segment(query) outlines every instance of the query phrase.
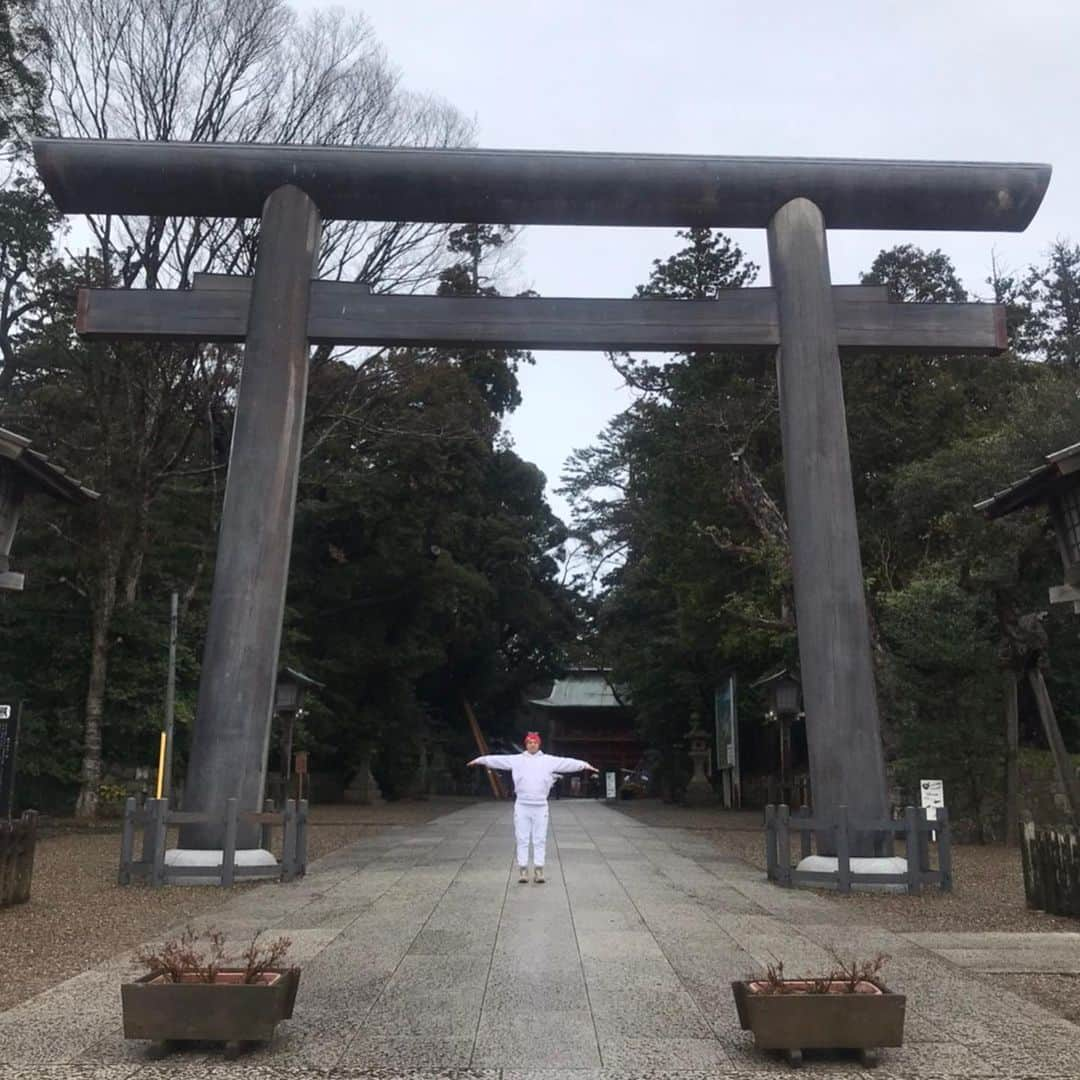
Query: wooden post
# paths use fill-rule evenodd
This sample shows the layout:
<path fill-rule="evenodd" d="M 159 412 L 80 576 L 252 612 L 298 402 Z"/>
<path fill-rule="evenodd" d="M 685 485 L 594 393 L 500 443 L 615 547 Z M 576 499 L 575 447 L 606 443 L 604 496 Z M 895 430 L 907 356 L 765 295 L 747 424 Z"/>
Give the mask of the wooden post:
<path fill-rule="evenodd" d="M 167 825 L 168 803 L 165 799 L 148 800 L 153 818 L 152 834 L 153 838 L 151 880 L 151 885 L 156 887 L 166 883 L 165 856 L 167 837 Z"/>
<path fill-rule="evenodd" d="M 801 858 L 806 858 L 810 856 L 812 852 L 812 840 L 810 830 L 806 829 L 800 829 L 799 833 L 800 837 L 800 848 Z M 809 806 L 804 804 L 798 812 L 798 816 L 804 819 L 810 818 L 811 814 Z"/>
<path fill-rule="evenodd" d="M 827 821 L 843 803 L 860 822 L 888 819 L 887 787 L 854 500 L 843 393 L 823 216 L 815 204 L 800 197 L 783 205 L 769 222 L 768 239 L 772 284 L 777 291 L 781 342 L 778 354 L 778 380 L 788 522 L 790 532 L 800 660 L 815 813 Z M 872 854 L 872 838 L 852 836 L 852 854 Z M 831 837 L 818 836 L 818 851 L 826 854 Z"/>
<path fill-rule="evenodd" d="M 291 709 L 280 713 L 282 726 L 281 735 L 280 758 L 280 770 L 282 781 L 282 798 L 288 798 L 291 794 L 292 762 L 292 750 L 296 711 Z"/>
<path fill-rule="evenodd" d="M 766 862 L 767 880 L 774 881 L 778 879 L 777 840 L 776 823 L 776 806 L 770 803 L 765 806 L 766 856 Z"/>
<path fill-rule="evenodd" d="M 295 879 L 296 873 L 297 837 L 296 800 L 287 799 L 285 805 L 282 867 L 282 881 L 289 882 Z"/>
<path fill-rule="evenodd" d="M 1006 845 L 1014 848 L 1018 843 L 1019 816 L 1018 723 L 1018 682 L 1016 673 L 1011 667 L 1005 670 L 1006 767 L 1005 830 Z"/>
<path fill-rule="evenodd" d="M 265 850 L 271 850 L 273 824 L 265 823 L 261 825 L 260 834 L 260 846 Z M 273 799 L 266 799 L 263 804 L 263 813 L 273 813 L 275 804 Z"/>
<path fill-rule="evenodd" d="M 838 864 L 838 891 L 842 894 L 848 894 L 851 890 L 850 839 L 849 825 L 847 807 L 841 804 L 836 810 L 836 852 Z"/>
<path fill-rule="evenodd" d="M 15 893 L 17 904 L 29 901 L 31 893 L 33 871 L 36 849 L 36 839 L 38 812 L 32 809 L 23 811 L 20 822 L 23 827 L 23 847 L 16 872 Z"/>
<path fill-rule="evenodd" d="M 794 794 L 792 780 L 791 718 L 790 714 L 782 714 L 778 717 L 780 745 L 780 783 L 782 800 L 790 806 L 794 801 Z"/>
<path fill-rule="evenodd" d="M 1028 669 L 1028 679 L 1034 692 L 1044 730 L 1054 759 L 1057 775 L 1063 789 L 1072 826 L 1080 828 L 1080 785 L 1063 741 L 1042 672 L 1038 667 L 1034 666 Z"/>
<path fill-rule="evenodd" d="M 930 870 L 929 847 L 931 835 L 936 832 L 936 823 L 931 829 L 928 808 L 919 806 L 918 811 L 919 828 L 917 834 L 920 872 L 922 876 Z"/>
<path fill-rule="evenodd" d="M 306 874 L 307 862 L 307 852 L 309 805 L 308 799 L 301 799 L 298 806 L 297 830 L 296 874 L 301 877 Z"/>
<path fill-rule="evenodd" d="M 475 741 L 478 749 L 478 756 L 488 755 L 488 748 L 479 726 L 474 710 L 466 698 L 462 696 L 461 700 Z M 497 776 L 496 772 L 490 769 L 485 769 L 495 799 L 504 799 L 506 795 L 503 790 L 501 779 Z"/>
<path fill-rule="evenodd" d="M 131 864 L 133 859 L 134 839 L 134 822 L 133 817 L 136 812 L 137 803 L 134 797 L 128 797 L 125 802 L 122 829 L 120 865 L 118 877 L 118 885 L 128 885 L 131 881 Z"/>
<path fill-rule="evenodd" d="M 175 727 L 175 691 L 178 624 L 178 593 L 174 591 L 171 595 L 170 604 L 170 623 L 167 679 L 164 724 L 166 740 L 166 749 L 163 776 L 162 794 L 167 801 L 171 799 Z"/>
<path fill-rule="evenodd" d="M 187 809 L 211 815 L 211 824 L 185 826 L 180 846 L 212 850 L 223 847 L 222 822 L 227 798 L 237 797 L 242 807 L 253 810 L 261 806 L 295 506 L 308 373 L 307 329 L 310 282 L 316 265 L 320 232 L 319 210 L 301 189 L 288 185 L 275 190 L 264 204 L 212 593 L 185 797 Z M 237 837 L 240 848 L 254 847 L 259 837 L 255 827 L 245 824 Z"/>
<path fill-rule="evenodd" d="M 778 875 L 777 880 L 780 885 L 787 887 L 792 885 L 789 821 L 789 807 L 782 803 L 777 809 L 776 830 L 778 854 Z"/>
<path fill-rule="evenodd" d="M 939 807 L 937 813 L 938 851 L 938 862 L 941 892 L 952 892 L 951 832 L 947 807 Z"/>
<path fill-rule="evenodd" d="M 907 873 L 908 891 L 912 894 L 918 894 L 921 890 L 921 880 L 918 833 L 919 819 L 919 810 L 912 806 L 907 806 L 905 810 L 905 830 Z"/>
<path fill-rule="evenodd" d="M 239 807 L 237 798 L 233 797 L 226 800 L 225 825 L 222 862 L 221 869 L 221 886 L 228 887 L 233 886 L 235 875 L 235 864 L 239 821 L 238 819 Z"/>

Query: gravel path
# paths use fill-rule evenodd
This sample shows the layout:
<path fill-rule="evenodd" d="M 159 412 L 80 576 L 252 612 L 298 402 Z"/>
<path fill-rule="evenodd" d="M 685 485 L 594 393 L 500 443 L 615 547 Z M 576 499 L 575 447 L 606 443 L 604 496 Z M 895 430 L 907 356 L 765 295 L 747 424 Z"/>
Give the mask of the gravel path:
<path fill-rule="evenodd" d="M 89 969 L 108 958 L 193 917 L 215 909 L 237 892 L 274 886 L 245 883 L 226 890 L 219 887 L 177 887 L 154 889 L 141 885 L 121 887 L 116 884 L 119 855 L 119 825 L 84 828 L 56 821 L 47 823 L 37 845 L 31 900 L 22 906 L 0 908 L 0 1010 L 4 1010 L 62 980 Z M 434 798 L 426 801 L 354 806 L 313 806 L 309 822 L 309 857 L 312 861 L 342 846 L 391 826 L 416 825 L 470 804 L 471 800 Z"/>

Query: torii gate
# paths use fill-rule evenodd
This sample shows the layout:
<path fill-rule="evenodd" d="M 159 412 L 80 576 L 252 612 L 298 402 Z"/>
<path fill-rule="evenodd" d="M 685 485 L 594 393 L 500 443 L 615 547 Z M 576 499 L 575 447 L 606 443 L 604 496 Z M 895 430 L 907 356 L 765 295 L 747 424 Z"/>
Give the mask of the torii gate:
<path fill-rule="evenodd" d="M 82 335 L 246 343 L 200 684 L 186 808 L 223 814 L 227 797 L 239 797 L 242 810 L 260 807 L 286 583 L 311 344 L 471 345 L 516 348 L 685 350 L 692 347 L 777 351 L 789 531 L 815 810 L 827 814 L 843 803 L 857 822 L 888 817 L 888 801 L 851 476 L 838 349 L 940 353 L 1000 352 L 1006 345 L 1003 308 L 995 305 L 890 304 L 883 289 L 831 285 L 824 228 L 1020 231 L 1032 220 L 1050 180 L 1047 165 L 712 157 L 471 150 L 387 149 L 37 139 L 33 152 L 47 189 L 62 212 L 262 218 L 254 279 L 202 277 L 191 291 L 81 291 L 78 327 Z M 733 290 L 712 301 L 468 298 L 374 295 L 364 286 L 313 280 L 322 217 L 380 221 L 767 228 L 772 288 Z M 183 847 L 222 848 L 222 829 L 188 826 Z M 869 837 L 851 853 L 868 853 Z"/>

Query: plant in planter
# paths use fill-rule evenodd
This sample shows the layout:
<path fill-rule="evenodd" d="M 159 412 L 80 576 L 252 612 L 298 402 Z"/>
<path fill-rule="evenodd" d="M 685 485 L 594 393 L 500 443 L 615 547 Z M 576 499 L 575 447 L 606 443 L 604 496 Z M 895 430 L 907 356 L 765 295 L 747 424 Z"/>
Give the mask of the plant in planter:
<path fill-rule="evenodd" d="M 292 941 L 285 937 L 264 944 L 258 931 L 239 955 L 229 956 L 224 934 L 214 929 L 200 935 L 189 926 L 179 937 L 165 942 L 159 949 L 142 949 L 135 958 L 147 971 L 142 977 L 121 987 L 125 1039 L 152 1039 L 156 1054 L 164 1052 L 174 1043 L 189 1041 L 217 1041 L 226 1043 L 226 1057 L 235 1057 L 246 1043 L 272 1040 L 277 1022 L 291 1017 L 301 971 L 285 961 Z"/>
<path fill-rule="evenodd" d="M 800 1064 L 805 1049 L 858 1049 L 864 1065 L 876 1065 L 878 1048 L 902 1045 L 906 996 L 889 991 L 878 977 L 888 957 L 881 953 L 870 959 L 845 961 L 832 951 L 834 965 L 827 973 L 795 979 L 785 977 L 782 961 L 768 965 L 763 975 L 731 983 L 742 1029 L 753 1031 L 756 1048 L 785 1051 L 792 1064 Z"/>

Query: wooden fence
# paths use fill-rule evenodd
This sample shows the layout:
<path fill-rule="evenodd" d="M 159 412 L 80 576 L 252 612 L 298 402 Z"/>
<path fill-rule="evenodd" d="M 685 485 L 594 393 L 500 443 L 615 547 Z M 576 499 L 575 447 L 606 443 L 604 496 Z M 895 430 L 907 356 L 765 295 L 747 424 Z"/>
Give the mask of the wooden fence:
<path fill-rule="evenodd" d="M 37 811 L 24 811 L 21 819 L 0 821 L 0 907 L 23 903 L 29 900 L 30 896 L 36 841 Z"/>
<path fill-rule="evenodd" d="M 1020 835 L 1025 891 L 1028 906 L 1051 914 L 1080 917 L 1080 837 L 1074 827 L 1036 826 L 1032 820 L 1021 821 Z"/>
<path fill-rule="evenodd" d="M 909 893 L 919 893 L 924 885 L 936 885 L 943 891 L 952 891 L 951 837 L 947 809 L 937 808 L 937 819 L 927 819 L 924 809 L 908 806 L 901 820 L 865 821 L 849 818 L 846 806 L 839 806 L 835 818 L 827 819 L 812 816 L 807 806 L 793 816 L 786 805 L 769 805 L 765 809 L 767 878 L 784 887 L 799 885 L 833 887 L 842 893 L 850 893 L 853 881 L 859 885 L 904 885 Z M 892 856 L 897 835 L 905 835 L 907 855 L 907 873 L 852 874 L 850 850 L 852 833 L 872 836 L 875 856 Z M 811 856 L 815 834 L 828 836 L 839 865 L 835 871 L 801 871 L 791 866 L 791 836 L 793 832 L 799 835 L 801 859 Z M 931 834 L 936 834 L 937 866 L 932 867 L 930 857 Z"/>
<path fill-rule="evenodd" d="M 236 798 L 228 799 L 224 816 L 220 819 L 204 813 L 170 811 L 166 799 L 149 799 L 141 809 L 134 798 L 129 798 L 125 806 L 122 832 L 119 883 L 124 886 L 135 880 L 146 880 L 153 886 L 168 884 L 183 884 L 193 878 L 215 877 L 221 886 L 231 886 L 238 879 L 269 876 L 272 866 L 236 866 L 237 834 L 240 823 L 259 825 L 261 834 L 260 847 L 270 850 L 274 827 L 283 829 L 282 858 L 278 865 L 279 880 L 290 881 L 306 873 L 308 806 L 307 800 L 287 800 L 283 811 L 274 812 L 272 801 L 267 801 L 262 812 L 240 811 Z M 220 867 L 166 865 L 165 858 L 167 831 L 169 826 L 219 824 L 224 826 L 223 858 Z M 141 829 L 140 858 L 135 858 L 136 834 Z"/>

